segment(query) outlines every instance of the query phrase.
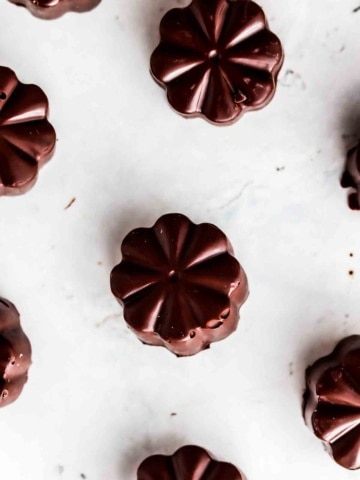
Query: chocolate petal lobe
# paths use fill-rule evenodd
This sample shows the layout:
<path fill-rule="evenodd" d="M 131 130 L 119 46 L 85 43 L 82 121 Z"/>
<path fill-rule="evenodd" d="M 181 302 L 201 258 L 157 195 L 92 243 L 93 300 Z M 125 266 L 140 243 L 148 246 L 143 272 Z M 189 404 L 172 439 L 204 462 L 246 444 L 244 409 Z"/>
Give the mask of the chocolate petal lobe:
<path fill-rule="evenodd" d="M 153 230 L 149 228 L 137 228 L 129 233 L 122 242 L 121 251 L 123 259 L 140 266 L 156 271 L 163 271 L 166 258 L 163 251 Z"/>
<path fill-rule="evenodd" d="M 198 447 L 192 447 L 190 448 L 184 447 L 175 452 L 172 458 L 174 469 L 176 475 L 176 479 L 183 479 L 187 478 L 193 480 L 203 480 L 203 475 L 211 462 L 210 456 L 202 449 Z"/>
<path fill-rule="evenodd" d="M 154 455 L 144 460 L 139 467 L 137 475 L 137 480 L 178 480 L 174 479 L 172 461 L 171 463 L 171 458 L 163 455 Z"/>
<path fill-rule="evenodd" d="M 155 329 L 159 336 L 167 342 L 180 341 L 186 339 L 191 331 L 200 326 L 199 319 L 191 308 L 186 295 L 184 295 L 182 287 L 174 288 L 170 287 L 166 295 L 158 316 L 158 320 Z"/>
<path fill-rule="evenodd" d="M 48 121 L 35 121 L 30 123 L 13 124 L 5 127 L 1 127 L 1 136 L 7 143 L 23 153 L 41 165 L 45 163 L 54 150 L 56 141 L 56 135 L 54 130 Z"/>
<path fill-rule="evenodd" d="M 161 284 L 153 284 L 143 289 L 139 292 L 131 296 L 125 301 L 124 312 L 124 316 L 125 320 L 132 329 L 134 329 L 139 337 L 146 341 L 148 335 L 153 337 L 160 319 L 160 312 L 165 299 L 164 291 Z M 144 333 L 143 337 L 140 336 Z"/>
<path fill-rule="evenodd" d="M 36 121 L 37 120 L 42 120 L 47 116 L 48 110 L 48 101 L 43 91 L 35 85 L 23 84 L 19 83 L 16 89 L 5 105 L 0 114 L 0 125 L 4 126 L 9 125 Z"/>
<path fill-rule="evenodd" d="M 213 324 L 220 327 L 223 322 L 221 317 L 223 313 L 228 311 L 230 307 L 230 302 L 227 295 L 212 289 L 198 285 L 192 285 L 188 284 L 186 290 L 186 294 L 187 302 L 193 311 L 198 325 L 202 328 L 213 328 Z"/>
<path fill-rule="evenodd" d="M 219 42 L 223 49 L 228 49 L 250 38 L 266 28 L 266 19 L 263 11 L 255 2 L 241 1 L 232 1 L 234 2 L 229 2 L 230 6 L 224 26 L 221 35 Z"/>
<path fill-rule="evenodd" d="M 312 421 L 315 434 L 320 438 L 329 443 L 334 443 L 342 436 L 346 435 L 360 424 L 360 409 L 356 410 L 342 407 L 343 408 L 337 408 L 339 407 L 332 408 L 325 404 L 326 405 L 319 404 L 316 414 Z"/>
<path fill-rule="evenodd" d="M 237 287 L 238 283 L 237 279 L 240 280 L 240 272 L 241 268 L 239 262 L 234 257 L 227 253 L 219 253 L 218 255 L 205 259 L 201 262 L 187 269 L 184 273 L 184 280 L 193 286 L 199 286 L 206 287 L 218 293 L 222 293 L 228 295 Z M 218 270 L 219 274 L 215 276 L 211 273 Z"/>
<path fill-rule="evenodd" d="M 226 51 L 226 59 L 231 62 L 257 70 L 262 70 L 271 73 L 278 72 L 282 64 L 283 55 L 280 40 L 271 32 L 267 30 L 262 30 L 248 40 L 241 43 Z"/>
<path fill-rule="evenodd" d="M 360 468 L 360 426 L 359 426 L 349 431 L 346 435 L 341 437 L 334 443 L 330 446 L 334 459 L 342 466 L 348 469 L 353 470 Z"/>
<path fill-rule="evenodd" d="M 326 371 L 320 378 L 317 385 L 316 391 L 320 401 L 336 405 L 352 407 L 358 407 L 360 410 L 360 394 L 357 390 L 356 384 L 351 379 L 350 375 L 345 371 L 343 367 L 335 367 Z"/>
<path fill-rule="evenodd" d="M 202 113 L 211 121 L 215 123 L 224 124 L 231 123 L 237 119 L 242 112 L 242 107 L 234 102 L 234 97 L 232 88 L 227 77 L 225 76 L 224 71 L 219 65 L 215 64 L 212 67 L 208 86 L 202 109 Z"/>
<path fill-rule="evenodd" d="M 177 78 L 201 64 L 204 63 L 205 59 L 203 55 L 193 52 L 189 52 L 182 48 L 171 46 L 164 44 L 160 44 L 154 52 L 151 58 L 151 71 L 157 81 L 164 84 L 171 82 Z"/>
<path fill-rule="evenodd" d="M 231 251 L 231 247 L 225 235 L 215 226 L 211 224 L 202 224 L 194 230 L 191 240 L 188 244 L 187 248 L 185 249 L 181 258 L 181 263 L 186 268 L 190 268 L 205 261 L 207 261 L 212 258 L 226 252 Z"/>
<path fill-rule="evenodd" d="M 204 100 L 208 87 L 210 72 L 210 66 L 206 63 L 202 63 L 171 82 L 167 86 L 167 97 L 170 104 L 176 111 L 184 115 L 198 115 L 202 111 Z"/>
<path fill-rule="evenodd" d="M 8 143 L 4 139 L 0 139 L 0 180 L 1 182 L 0 187 L 1 193 L 14 194 L 21 193 L 32 186 L 37 177 L 38 171 L 37 163 L 27 153 Z"/>
<path fill-rule="evenodd" d="M 177 215 L 171 214 L 162 216 L 155 224 L 153 228 L 156 237 L 170 265 L 176 265 L 180 257 L 180 254 L 189 235 L 190 235 L 195 225 L 186 217 L 179 214 Z"/>
<path fill-rule="evenodd" d="M 205 2 L 202 0 L 194 0 L 189 7 L 193 13 L 201 29 L 208 39 L 211 45 L 215 45 L 219 39 L 229 6 L 228 0 L 208 0 Z"/>
<path fill-rule="evenodd" d="M 160 273 L 149 268 L 134 264 L 127 261 L 123 261 L 112 269 L 111 280 L 111 284 L 113 293 L 117 298 L 121 299 L 122 303 L 130 300 L 130 297 L 137 294 L 148 287 L 162 280 L 164 276 Z"/>
<path fill-rule="evenodd" d="M 161 43 L 170 46 L 170 45 L 175 46 L 199 53 L 203 53 L 209 50 L 209 41 L 205 34 L 199 29 L 197 21 L 192 11 L 188 8 L 184 8 L 180 9 L 172 9 L 165 14 L 160 24 L 160 31 Z"/>
<path fill-rule="evenodd" d="M 266 72 L 250 68 L 230 62 L 224 62 L 222 67 L 226 75 L 230 80 L 233 88 L 233 93 L 234 101 L 239 103 L 242 108 L 256 109 L 266 105 L 272 98 L 275 92 L 275 84 L 271 75 Z"/>

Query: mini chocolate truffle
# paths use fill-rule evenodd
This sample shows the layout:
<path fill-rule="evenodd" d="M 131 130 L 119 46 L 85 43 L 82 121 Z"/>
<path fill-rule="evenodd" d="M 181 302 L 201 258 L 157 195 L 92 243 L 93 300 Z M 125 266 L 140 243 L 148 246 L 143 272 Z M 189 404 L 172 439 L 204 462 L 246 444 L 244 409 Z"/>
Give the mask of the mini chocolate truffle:
<path fill-rule="evenodd" d="M 70 11 L 80 13 L 88 11 L 96 7 L 102 0 L 8 0 L 16 5 L 26 7 L 33 15 L 43 19 L 55 19 Z"/>
<path fill-rule="evenodd" d="M 13 195 L 24 193 L 33 186 L 37 178 L 39 168 L 50 158 L 55 148 L 56 136 L 53 128 L 47 119 L 48 111 L 48 99 L 42 90 L 34 85 L 25 85 L 20 82 L 13 71 L 5 67 L 0 67 L 0 195 Z"/>
<path fill-rule="evenodd" d="M 207 451 L 202 448 L 195 446 L 185 446 L 177 450 L 172 456 L 158 455 L 151 456 L 144 460 L 138 469 L 137 476 L 137 480 L 246 480 L 244 475 L 232 464 L 214 460 Z"/>
<path fill-rule="evenodd" d="M 122 260 L 111 272 L 111 289 L 117 299 L 124 307 L 124 318 L 128 325 L 144 344 L 164 346 L 179 357 L 193 355 L 208 347 L 211 343 L 225 338 L 236 329 L 239 318 L 239 309 L 248 296 L 248 289 L 246 275 L 237 260 L 232 255 L 233 251 L 228 238 L 215 226 L 207 223 L 196 225 L 182 214 L 168 214 L 161 217 L 152 228 L 139 228 L 132 231 L 127 235 L 121 246 Z"/>
<path fill-rule="evenodd" d="M 348 199 L 348 203 L 349 207 L 353 210 L 360 210 L 360 143 L 358 146 L 352 149 L 348 153 L 347 160 L 344 173 L 342 177 L 341 182 L 342 187 L 346 188 L 350 188 L 353 190 L 349 195 Z"/>
<path fill-rule="evenodd" d="M 0 297 L 0 407 L 5 406 L 15 401 L 20 394 L 27 380 L 28 370 L 31 364 L 31 347 L 28 339 L 22 330 L 18 311 L 12 303 L 5 299 Z"/>
<path fill-rule="evenodd" d="M 151 72 L 155 80 L 167 90 L 167 97 L 170 104 L 175 110 L 186 117 L 201 116 L 216 124 L 230 124 L 248 111 L 262 108 L 269 103 L 275 93 L 277 76 L 283 63 L 283 51 L 279 39 L 269 30 L 263 10 L 254 2 L 247 0 L 193 0 L 191 4 L 184 8 L 175 8 L 166 13 L 160 24 L 160 43 L 151 56 Z"/>
<path fill-rule="evenodd" d="M 352 470 L 360 468 L 360 336 L 352 336 L 346 338 L 339 343 L 331 354 L 320 359 L 307 369 L 306 374 L 307 389 L 304 398 L 304 414 L 306 423 L 316 436 L 323 441 L 327 449 L 337 463 L 343 467 Z"/>

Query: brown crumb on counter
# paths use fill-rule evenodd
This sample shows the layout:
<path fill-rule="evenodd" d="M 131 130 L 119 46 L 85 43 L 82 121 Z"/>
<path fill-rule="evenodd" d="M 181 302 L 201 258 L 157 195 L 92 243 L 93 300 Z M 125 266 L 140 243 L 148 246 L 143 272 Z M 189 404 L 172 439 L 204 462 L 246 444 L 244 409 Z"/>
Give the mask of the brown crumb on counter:
<path fill-rule="evenodd" d="M 65 208 L 64 210 L 66 210 L 72 206 L 76 200 L 76 196 L 75 198 L 74 196 Z"/>

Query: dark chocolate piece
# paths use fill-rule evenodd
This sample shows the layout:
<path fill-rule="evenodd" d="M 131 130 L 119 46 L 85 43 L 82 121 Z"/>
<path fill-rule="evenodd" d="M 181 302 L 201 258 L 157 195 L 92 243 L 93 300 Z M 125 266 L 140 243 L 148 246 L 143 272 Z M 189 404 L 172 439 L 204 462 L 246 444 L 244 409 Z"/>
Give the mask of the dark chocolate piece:
<path fill-rule="evenodd" d="M 68 12 L 73 12 L 82 13 L 90 10 L 96 7 L 102 0 L 8 0 L 16 5 L 26 7 L 33 15 L 43 19 L 54 19 L 59 17 Z"/>
<path fill-rule="evenodd" d="M 346 338 L 339 343 L 331 354 L 320 359 L 306 370 L 306 378 L 307 388 L 304 399 L 304 415 L 306 423 L 316 436 L 323 441 L 327 449 L 337 463 L 343 467 L 352 470 L 360 468 L 360 336 L 352 336 Z"/>
<path fill-rule="evenodd" d="M 50 159 L 55 147 L 56 138 L 55 131 L 47 119 L 48 111 L 48 99 L 42 90 L 34 85 L 25 85 L 20 82 L 13 71 L 5 67 L 0 67 L 0 195 L 13 195 L 24 193 L 33 186 L 37 178 L 39 168 Z"/>
<path fill-rule="evenodd" d="M 263 10 L 254 2 L 247 0 L 195 0 L 187 7 L 173 9 L 166 13 L 161 22 L 160 29 L 161 41 L 151 56 L 151 72 L 156 81 L 166 89 L 169 103 L 178 112 L 186 117 L 201 116 L 216 124 L 230 124 L 248 111 L 262 108 L 269 103 L 275 93 L 277 76 L 283 63 L 283 51 L 279 39 L 269 30 Z"/>
<path fill-rule="evenodd" d="M 186 216 L 178 214 L 168 214 L 161 217 L 152 228 L 141 228 L 134 230 L 127 235 L 121 246 L 122 262 L 114 268 L 111 274 L 111 288 L 119 303 L 124 306 L 124 319 L 141 341 L 147 344 L 164 346 L 179 356 L 193 355 L 208 347 L 211 343 L 225 338 L 236 329 L 239 318 L 239 309 L 249 295 L 246 276 L 238 261 L 232 255 L 233 251 L 228 239 L 215 225 L 207 224 L 194 225 Z"/>
<path fill-rule="evenodd" d="M 207 451 L 202 448 L 195 446 L 185 446 L 177 450 L 172 456 L 158 455 L 151 456 L 144 460 L 138 469 L 137 476 L 137 480 L 246 480 L 244 475 L 232 464 L 214 460 Z"/>
<path fill-rule="evenodd" d="M 350 188 L 356 191 L 352 191 L 349 195 L 348 199 L 348 203 L 349 207 L 353 210 L 360 210 L 360 143 L 358 146 L 350 150 L 348 153 L 345 169 L 342 177 L 341 182 L 342 187 L 346 188 Z"/>
<path fill-rule="evenodd" d="M 28 339 L 22 330 L 20 323 L 19 313 L 13 304 L 7 300 L 0 297 L 0 407 L 5 406 L 15 401 L 20 394 L 27 380 L 28 370 L 31 364 L 31 347 Z"/>

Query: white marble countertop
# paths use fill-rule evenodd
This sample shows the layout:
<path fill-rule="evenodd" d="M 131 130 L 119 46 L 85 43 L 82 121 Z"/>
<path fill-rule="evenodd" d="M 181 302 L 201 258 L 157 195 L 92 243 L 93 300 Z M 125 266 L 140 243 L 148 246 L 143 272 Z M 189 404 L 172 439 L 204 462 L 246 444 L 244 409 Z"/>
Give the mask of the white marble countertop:
<path fill-rule="evenodd" d="M 360 333 L 360 214 L 347 209 L 346 192 L 338 186 L 347 147 L 354 144 L 360 129 L 360 13 L 358 0 L 303 0 L 299 2 L 261 0 L 273 30 L 282 40 L 287 54 L 275 99 L 266 109 L 247 115 L 231 127 L 217 128 L 201 120 L 184 120 L 168 107 L 163 90 L 151 79 L 148 70 L 149 56 L 158 39 L 157 26 L 164 10 L 180 3 L 174 0 L 105 0 L 93 12 L 81 15 L 69 14 L 51 23 L 33 18 L 27 11 L 1 0 L 0 63 L 14 69 L 22 82 L 39 84 L 50 98 L 51 120 L 57 131 L 57 151 L 52 161 L 41 171 L 38 183 L 27 195 L 0 200 L 0 293 L 16 304 L 33 348 L 33 361 L 27 385 L 18 401 L 0 412 L 0 475 L 7 480 L 136 480 L 136 468 L 143 458 L 154 453 L 171 453 L 179 446 L 190 443 L 206 447 L 220 459 L 235 463 L 252 480 L 346 480 L 360 477 L 337 466 L 324 451 L 321 444 L 304 425 L 301 414 L 305 366 L 330 351 L 337 340 L 350 333 Z M 126 329 L 120 309 L 109 289 L 109 271 L 120 259 L 119 246 L 124 235 L 132 228 L 151 225 L 163 212 L 182 212 L 196 222 L 214 222 L 229 236 L 237 256 L 248 274 L 251 291 L 237 333 L 195 357 L 178 359 L 164 349 L 145 347 Z M 77 199 L 69 209 L 64 209 L 73 197 Z"/>

